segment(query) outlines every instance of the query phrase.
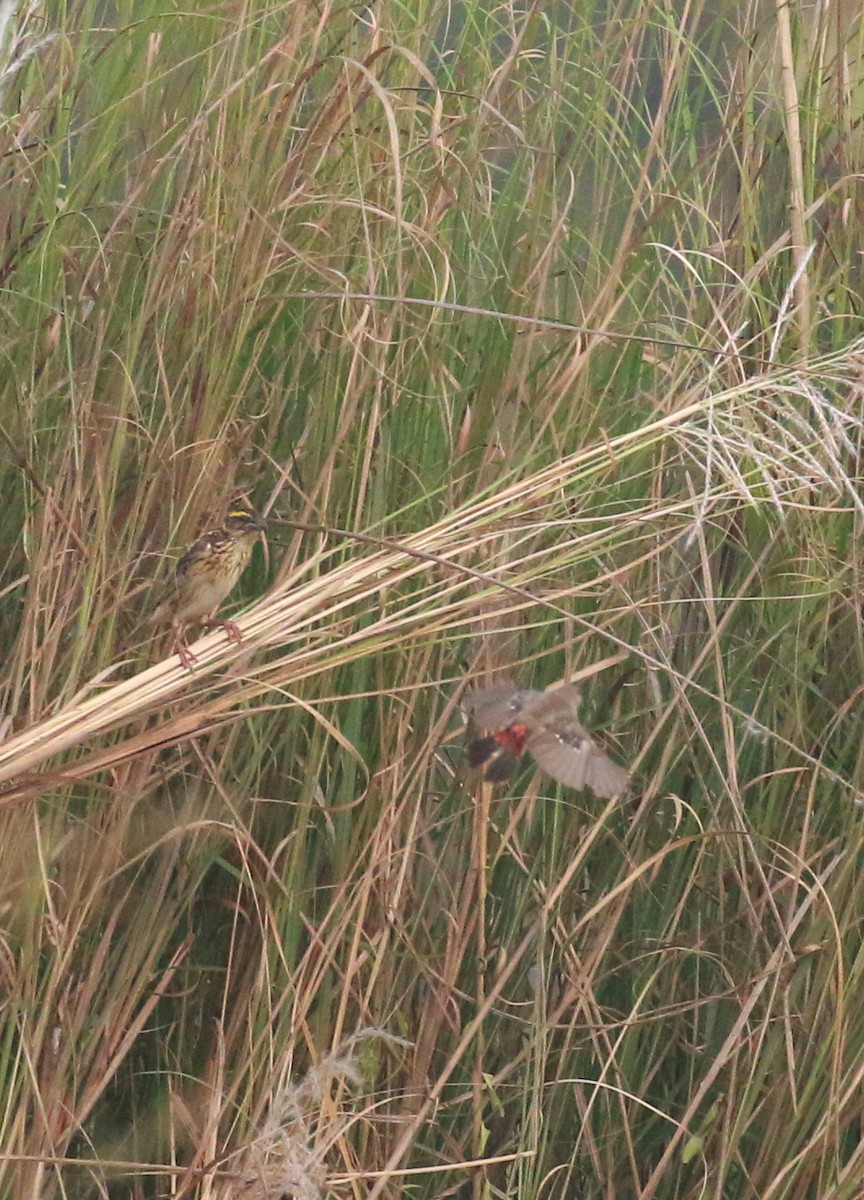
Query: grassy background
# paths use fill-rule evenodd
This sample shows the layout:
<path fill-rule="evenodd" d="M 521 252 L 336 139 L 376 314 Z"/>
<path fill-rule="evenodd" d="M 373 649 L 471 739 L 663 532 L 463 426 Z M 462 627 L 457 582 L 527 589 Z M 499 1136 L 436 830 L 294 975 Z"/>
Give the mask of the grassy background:
<path fill-rule="evenodd" d="M 857 1198 L 864 1187 L 862 966 L 860 593 L 862 26 L 855 6 L 572 4 L 322 4 L 2 3 L 0 504 L 0 1191 L 12 1197 L 557 1197 Z M 504 670 L 533 685 L 584 678 L 586 719 L 633 768 L 632 795 L 608 806 L 525 769 L 511 789 L 476 789 L 464 770 L 458 699 L 470 681 Z M 242 485 L 272 521 L 239 591 L 243 647 L 209 634 L 192 675 L 138 628 L 178 554 Z"/>

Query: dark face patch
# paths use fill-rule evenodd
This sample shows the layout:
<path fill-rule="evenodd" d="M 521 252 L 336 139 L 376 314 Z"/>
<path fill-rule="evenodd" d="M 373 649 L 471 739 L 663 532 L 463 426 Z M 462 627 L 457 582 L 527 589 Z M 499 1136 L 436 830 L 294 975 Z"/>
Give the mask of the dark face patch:
<path fill-rule="evenodd" d="M 485 765 L 499 747 L 494 736 L 487 736 L 471 741 L 466 752 L 469 765 L 473 770 Z"/>
<path fill-rule="evenodd" d="M 498 746 L 483 768 L 483 778 L 490 783 L 497 783 L 507 781 L 515 771 L 519 759 Z"/>
<path fill-rule="evenodd" d="M 501 745 L 494 735 L 473 740 L 469 745 L 467 753 L 469 765 L 474 769 L 479 769 L 487 782 L 493 783 L 502 782 L 511 776 L 518 762 L 518 755 L 511 754 L 507 748 Z"/>

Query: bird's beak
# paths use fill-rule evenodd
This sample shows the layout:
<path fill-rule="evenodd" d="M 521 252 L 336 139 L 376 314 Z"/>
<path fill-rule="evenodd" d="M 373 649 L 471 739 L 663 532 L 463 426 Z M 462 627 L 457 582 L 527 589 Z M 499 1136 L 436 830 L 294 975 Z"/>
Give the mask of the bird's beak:
<path fill-rule="evenodd" d="M 256 513 L 254 516 L 253 523 L 256 529 L 263 532 L 267 527 L 267 519 L 261 515 Z"/>

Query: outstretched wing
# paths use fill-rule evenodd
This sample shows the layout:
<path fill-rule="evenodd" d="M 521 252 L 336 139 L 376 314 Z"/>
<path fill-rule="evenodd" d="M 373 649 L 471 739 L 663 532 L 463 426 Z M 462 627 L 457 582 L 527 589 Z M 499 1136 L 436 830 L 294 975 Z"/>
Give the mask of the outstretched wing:
<path fill-rule="evenodd" d="M 544 729 L 528 736 L 526 747 L 543 770 L 558 782 L 580 790 L 587 787 L 600 797 L 609 799 L 619 796 L 626 790 L 629 780 L 627 771 L 615 764 L 583 729 L 578 737 L 572 731 L 568 734 Z"/>
<path fill-rule="evenodd" d="M 542 695 L 539 693 L 520 690 L 510 679 L 500 679 L 488 687 L 469 694 L 463 701 L 463 708 L 466 714 L 478 728 L 485 733 L 496 733 L 507 728 L 520 718 L 526 698 Z"/>
<path fill-rule="evenodd" d="M 625 791 L 629 781 L 628 773 L 612 761 L 578 720 L 577 714 L 580 695 L 578 689 L 570 684 L 544 693 L 524 705 L 524 719 L 529 728 L 526 747 L 540 767 L 559 782 L 578 789 L 589 788 L 601 798 L 614 798 Z"/>

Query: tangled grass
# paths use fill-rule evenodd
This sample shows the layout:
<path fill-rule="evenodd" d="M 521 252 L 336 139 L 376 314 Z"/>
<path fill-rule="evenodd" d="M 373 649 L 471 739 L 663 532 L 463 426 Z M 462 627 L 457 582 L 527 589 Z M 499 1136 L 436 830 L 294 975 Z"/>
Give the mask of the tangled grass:
<path fill-rule="evenodd" d="M 0 1080 L 0 1189 L 10 1196 L 382 1197 L 732 1197 L 853 1199 L 863 1187 L 859 1030 L 861 757 L 860 468 L 862 436 L 860 16 L 632 3 L 587 15 L 576 6 L 382 5 L 361 9 L 273 0 L 187 11 L 149 3 L 0 5 L 0 197 L 5 368 L 0 385 L 0 646 Z M 464 770 L 459 698 L 472 681 L 505 670 L 538 688 L 563 677 L 585 682 L 585 719 L 634 770 L 631 795 L 607 807 L 525 770 L 507 792 L 478 785 Z M 213 632 L 197 642 L 194 672 L 141 630 L 172 561 L 239 486 L 250 488 L 271 529 L 237 593 L 242 645 Z"/>

